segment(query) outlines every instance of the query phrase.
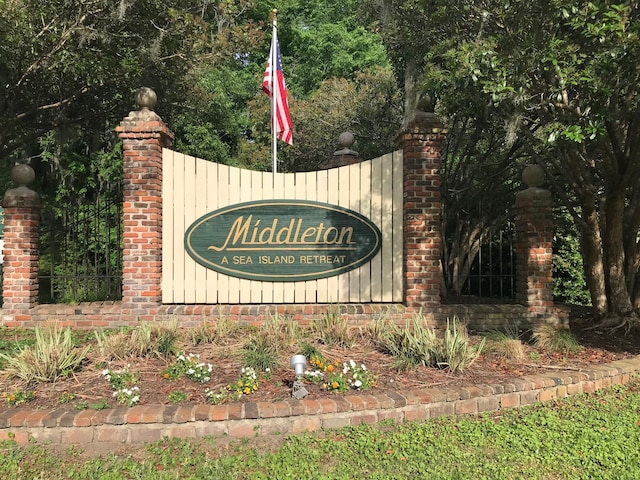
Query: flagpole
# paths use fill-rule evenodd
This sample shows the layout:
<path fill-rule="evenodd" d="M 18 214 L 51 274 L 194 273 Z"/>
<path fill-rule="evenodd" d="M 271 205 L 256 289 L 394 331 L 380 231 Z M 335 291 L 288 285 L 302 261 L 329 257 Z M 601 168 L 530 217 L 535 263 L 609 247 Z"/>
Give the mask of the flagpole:
<path fill-rule="evenodd" d="M 271 114 L 272 136 L 272 172 L 277 174 L 277 97 L 279 90 L 277 86 L 277 19 L 276 21 L 277 10 L 273 9 L 272 14 L 273 18 L 272 23 L 273 28 L 272 33 L 271 56 L 270 60 L 271 68 L 270 74 L 271 78 L 272 93 L 271 98 Z"/>

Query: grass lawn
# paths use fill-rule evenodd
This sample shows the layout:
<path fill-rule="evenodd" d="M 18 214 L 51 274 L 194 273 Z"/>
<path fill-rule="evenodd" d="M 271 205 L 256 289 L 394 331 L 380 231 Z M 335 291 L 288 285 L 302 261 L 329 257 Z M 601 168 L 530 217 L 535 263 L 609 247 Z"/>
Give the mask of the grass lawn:
<path fill-rule="evenodd" d="M 22 448 L 11 442 L 0 443 L 0 469 L 3 480 L 43 478 L 93 479 L 277 479 L 389 479 L 412 478 L 447 479 L 640 479 L 640 382 L 629 385 L 614 387 L 589 395 L 581 395 L 555 402 L 476 417 L 461 417 L 397 425 L 387 424 L 341 429 L 314 435 L 291 436 L 271 448 L 255 444 L 252 440 L 221 444 L 212 439 L 190 440 L 166 440 L 145 446 L 127 449 L 125 455 L 112 454 L 95 458 L 86 457 L 79 449 L 72 447 L 62 454 L 52 455 L 48 447 L 34 444 Z"/>

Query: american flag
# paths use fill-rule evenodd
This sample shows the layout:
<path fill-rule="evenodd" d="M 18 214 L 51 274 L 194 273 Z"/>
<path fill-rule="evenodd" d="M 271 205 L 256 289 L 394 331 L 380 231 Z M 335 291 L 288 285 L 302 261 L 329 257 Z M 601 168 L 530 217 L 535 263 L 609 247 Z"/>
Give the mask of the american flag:
<path fill-rule="evenodd" d="M 275 45 L 276 70 L 275 75 L 275 80 L 277 85 L 276 92 L 275 113 L 277 121 L 277 138 L 291 145 L 293 144 L 292 137 L 292 130 L 293 126 L 290 114 L 287 97 L 287 91 L 284 79 L 281 56 L 276 34 L 275 27 L 274 30 L 270 53 L 262 85 L 262 90 L 271 98 L 273 93 L 272 86 L 272 71 L 271 67 Z"/>

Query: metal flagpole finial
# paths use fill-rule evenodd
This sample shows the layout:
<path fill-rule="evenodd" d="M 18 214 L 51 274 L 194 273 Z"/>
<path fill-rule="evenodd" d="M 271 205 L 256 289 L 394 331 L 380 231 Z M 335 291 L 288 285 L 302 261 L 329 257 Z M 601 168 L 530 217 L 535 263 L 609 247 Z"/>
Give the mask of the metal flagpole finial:
<path fill-rule="evenodd" d="M 272 20 L 275 24 L 277 15 L 278 10 L 274 8 L 271 13 L 272 13 Z"/>

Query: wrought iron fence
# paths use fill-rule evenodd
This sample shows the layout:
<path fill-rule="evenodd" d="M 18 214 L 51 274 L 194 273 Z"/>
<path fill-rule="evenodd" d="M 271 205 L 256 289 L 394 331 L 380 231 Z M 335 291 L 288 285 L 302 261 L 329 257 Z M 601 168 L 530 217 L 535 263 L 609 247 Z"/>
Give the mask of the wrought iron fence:
<path fill-rule="evenodd" d="M 462 294 L 480 297 L 487 297 L 501 299 L 515 299 L 515 278 L 514 229 L 512 224 L 508 224 L 488 242 L 482 245 L 476 258 L 473 263 Z"/>
<path fill-rule="evenodd" d="M 122 266 L 122 193 L 120 185 L 113 185 L 90 198 L 82 197 L 65 204 L 55 205 L 47 205 L 43 210 L 40 237 L 40 274 L 39 281 L 40 303 L 73 303 L 87 301 L 121 300 Z"/>

